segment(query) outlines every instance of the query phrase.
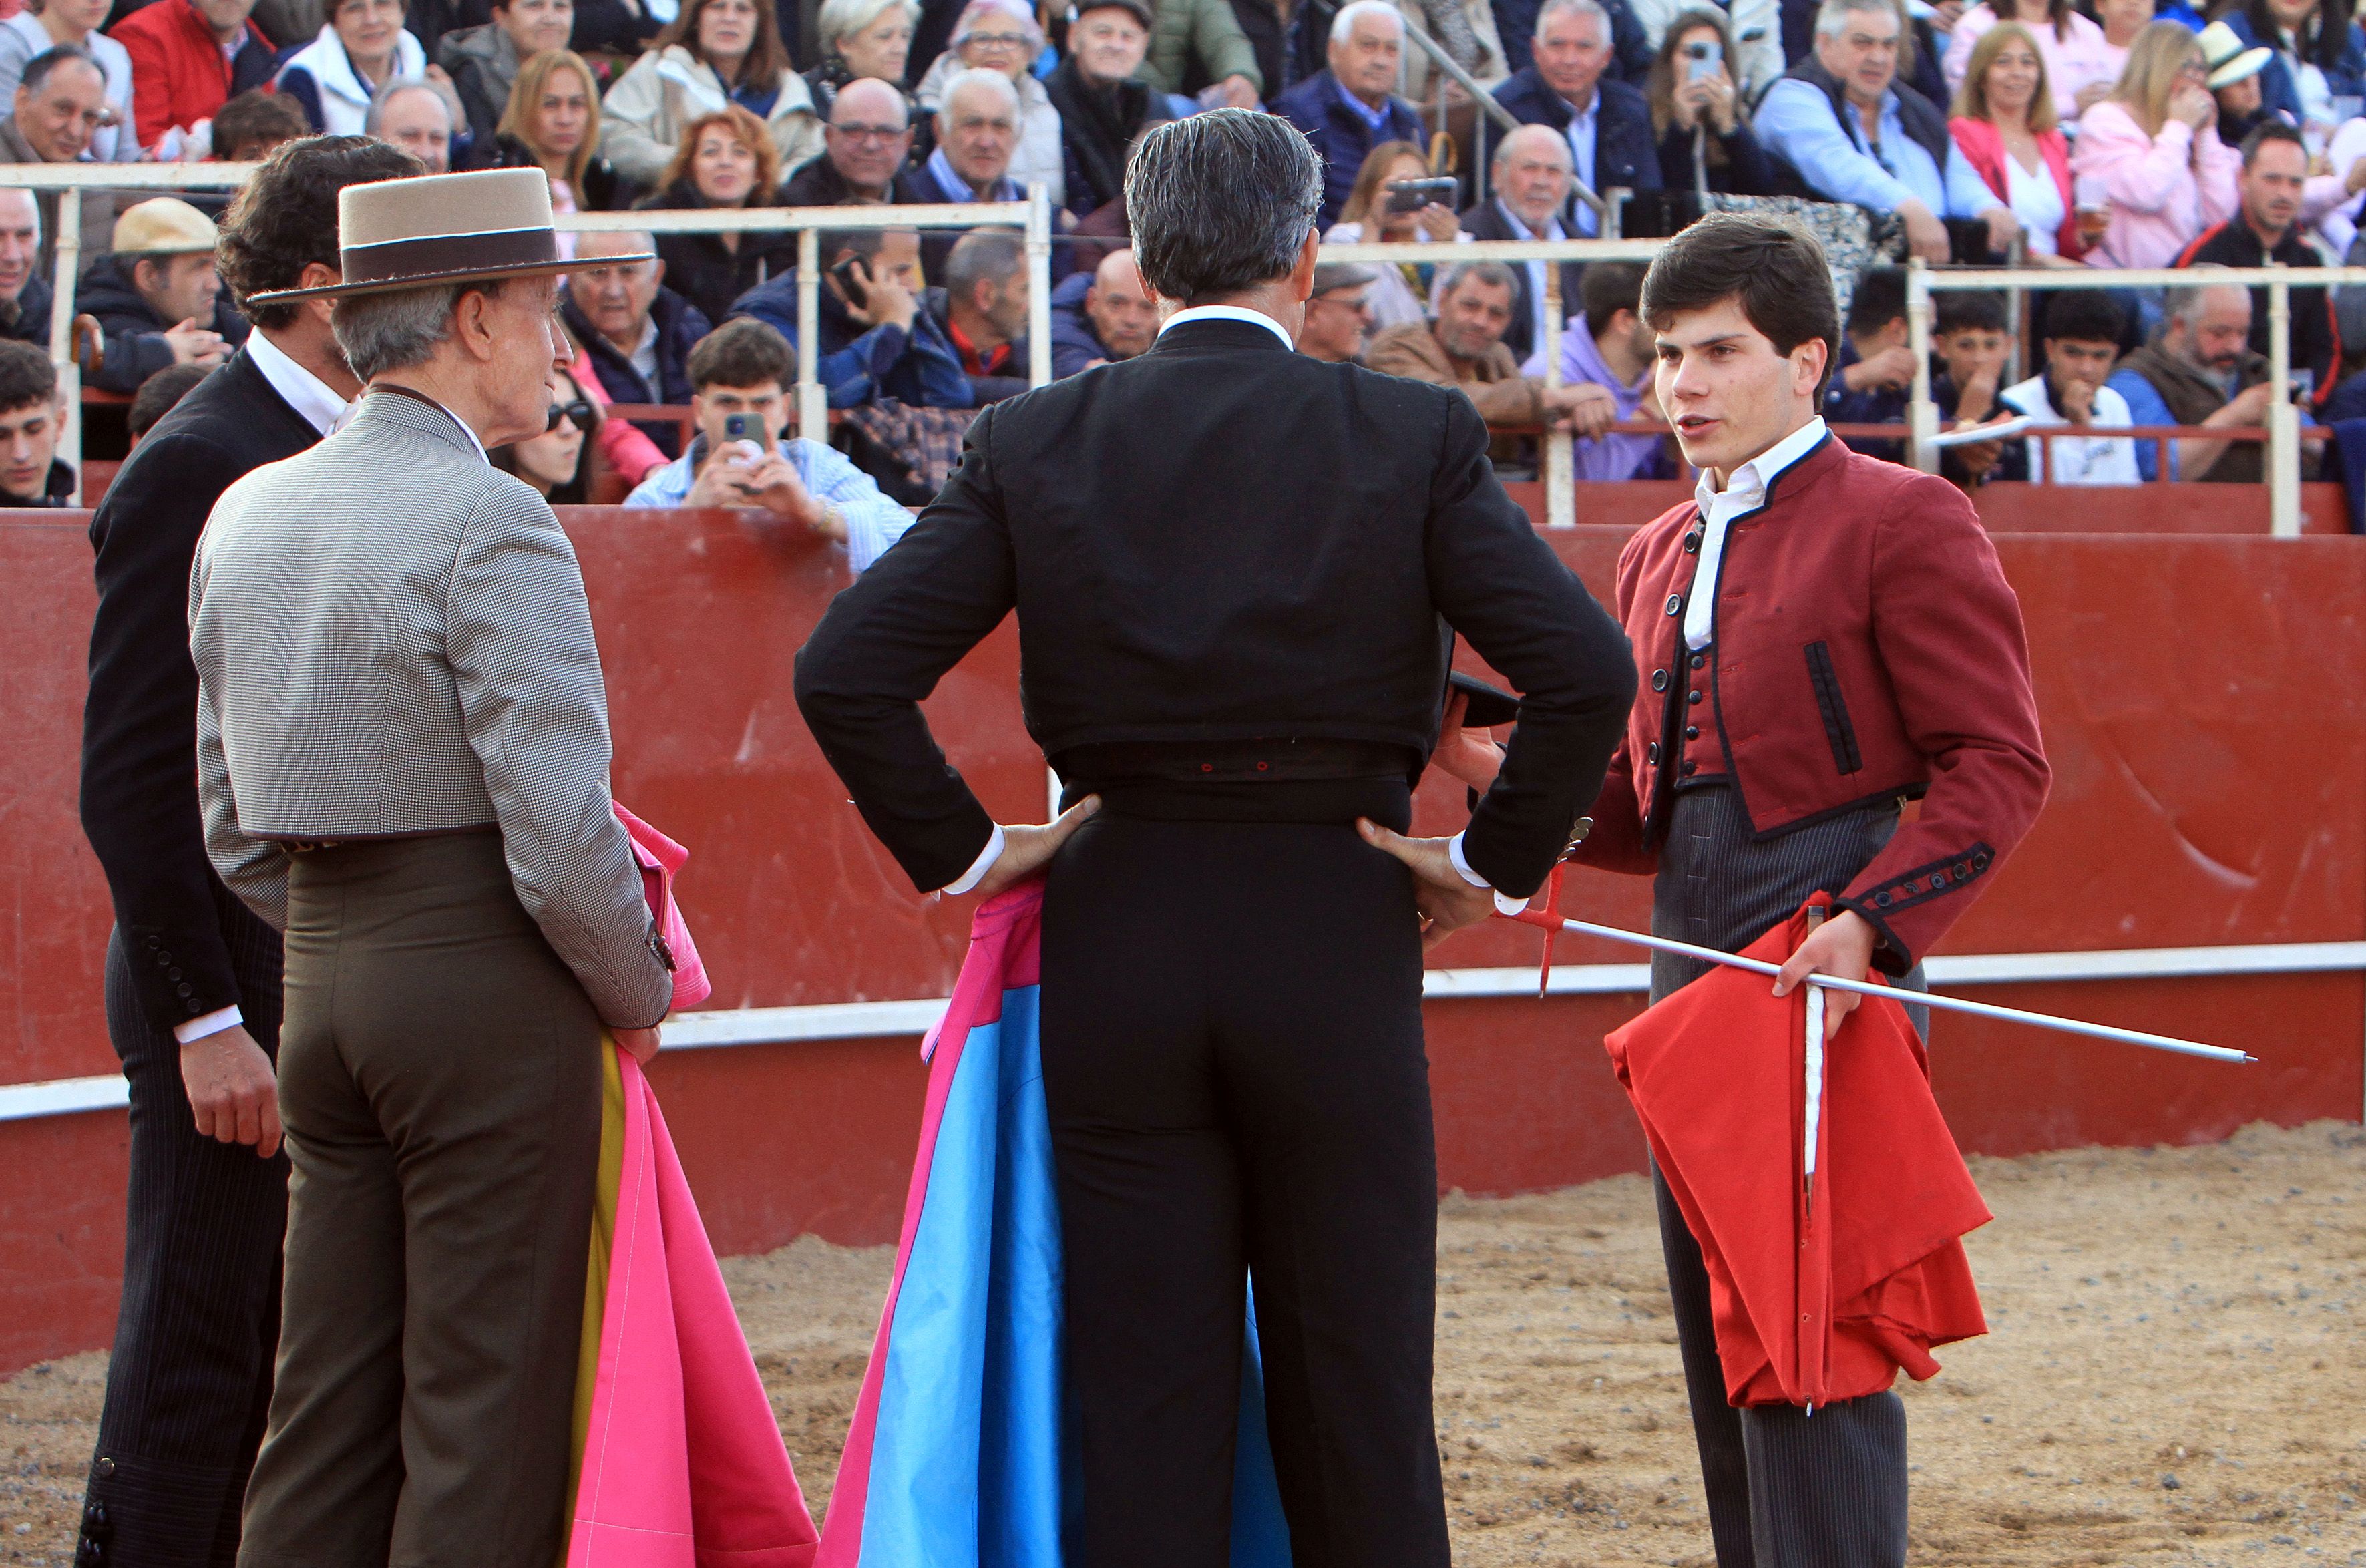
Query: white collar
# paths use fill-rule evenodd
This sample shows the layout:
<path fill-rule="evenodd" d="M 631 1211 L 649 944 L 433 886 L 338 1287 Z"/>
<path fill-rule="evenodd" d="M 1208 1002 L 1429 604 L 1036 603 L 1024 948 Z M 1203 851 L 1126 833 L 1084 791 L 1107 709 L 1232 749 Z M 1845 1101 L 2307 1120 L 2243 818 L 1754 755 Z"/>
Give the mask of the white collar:
<path fill-rule="evenodd" d="M 1696 500 L 1706 513 L 1715 498 L 1720 493 L 1735 496 L 1763 495 L 1772 479 L 1808 455 L 1826 437 L 1828 431 L 1825 420 L 1819 415 L 1734 470 L 1722 493 L 1713 486 L 1710 470 L 1703 469 L 1696 484 Z"/>
<path fill-rule="evenodd" d="M 1162 336 L 1172 328 L 1196 321 L 1221 320 L 1248 322 L 1261 326 L 1274 333 L 1286 348 L 1294 350 L 1295 346 L 1288 333 L 1277 320 L 1259 311 L 1228 305 L 1208 305 L 1182 309 L 1167 318 L 1159 327 L 1157 335 Z"/>
<path fill-rule="evenodd" d="M 339 427 L 351 412 L 352 402 L 342 398 L 277 344 L 267 329 L 258 329 L 252 333 L 245 346 L 249 358 L 276 393 L 310 426 L 324 437 Z"/>
<path fill-rule="evenodd" d="M 1547 240 L 1562 238 L 1557 213 L 1549 216 L 1542 229 L 1532 228 L 1498 196 L 1495 199 L 1499 210 L 1507 222 L 1523 236 L 1534 240 Z"/>

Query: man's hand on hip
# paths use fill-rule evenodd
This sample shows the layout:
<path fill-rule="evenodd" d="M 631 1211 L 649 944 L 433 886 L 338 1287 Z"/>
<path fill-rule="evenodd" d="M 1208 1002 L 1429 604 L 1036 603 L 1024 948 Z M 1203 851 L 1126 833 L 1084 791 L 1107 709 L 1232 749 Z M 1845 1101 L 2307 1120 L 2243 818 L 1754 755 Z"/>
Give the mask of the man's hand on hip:
<path fill-rule="evenodd" d="M 197 1131 L 220 1142 L 254 1145 L 258 1156 L 268 1158 L 279 1150 L 282 1135 L 273 1062 L 242 1027 L 232 1026 L 180 1046 L 181 1069 Z"/>
<path fill-rule="evenodd" d="M 1050 824 L 1004 827 L 1004 850 L 974 891 L 987 898 L 1040 873 L 1076 830 L 1099 809 L 1099 796 L 1088 795 Z"/>
<path fill-rule="evenodd" d="M 1471 884 L 1455 869 L 1446 838 L 1409 839 L 1366 818 L 1358 818 L 1357 828 L 1367 842 L 1403 862 L 1414 873 L 1415 902 L 1421 918 L 1424 948 L 1434 946 L 1454 931 L 1483 920 L 1494 912 L 1493 890 Z"/>

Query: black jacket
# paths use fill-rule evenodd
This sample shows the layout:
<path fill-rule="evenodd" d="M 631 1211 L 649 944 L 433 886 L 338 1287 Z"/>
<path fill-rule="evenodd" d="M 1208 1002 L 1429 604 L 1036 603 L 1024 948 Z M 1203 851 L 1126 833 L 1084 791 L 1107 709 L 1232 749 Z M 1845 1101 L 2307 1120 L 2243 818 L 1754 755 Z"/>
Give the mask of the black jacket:
<path fill-rule="evenodd" d="M 1493 477 L 1482 420 L 1459 392 L 1294 355 L 1260 325 L 1209 320 L 1169 330 L 1149 352 L 987 408 L 969 427 L 963 464 L 904 539 L 835 602 L 796 660 L 796 695 L 806 720 L 870 826 L 922 890 L 959 878 L 989 840 L 993 822 L 932 741 L 918 702 L 1015 607 L 1020 627 L 1022 700 L 1031 734 L 1053 760 L 1087 744 L 1301 738 L 1372 742 L 1425 759 L 1438 731 L 1454 629 L 1527 697 L 1500 775 L 1476 808 L 1463 846 L 1472 870 L 1515 897 L 1539 886 L 1601 782 L 1635 690 L 1624 634 L 1544 543 Z"/>
<path fill-rule="evenodd" d="M 829 206 L 863 204 L 851 195 L 848 184 L 825 153 L 809 160 L 792 173 L 779 190 L 780 206 Z M 941 197 L 914 183 L 912 168 L 908 164 L 896 174 L 887 193 L 890 204 L 925 204 L 938 201 Z"/>
<path fill-rule="evenodd" d="M 1099 87 L 1085 79 L 1072 57 L 1055 69 L 1046 82 L 1046 92 L 1061 119 L 1066 208 L 1077 217 L 1085 217 L 1104 202 L 1121 198 L 1124 169 L 1133 141 L 1145 130 L 1172 118 L 1162 96 L 1136 79 Z"/>
<path fill-rule="evenodd" d="M 226 931 L 235 929 L 276 943 L 256 917 L 220 882 L 205 852 L 196 780 L 197 680 L 188 648 L 188 584 L 195 546 L 216 501 L 232 482 L 257 468 L 315 446 L 320 436 L 276 392 L 242 350 L 167 412 L 118 472 L 91 524 L 98 597 L 84 725 L 80 804 L 83 826 L 107 877 L 142 1014 L 159 1032 L 231 1005 L 245 1006 L 233 974 Z"/>
<path fill-rule="evenodd" d="M 562 294 L 561 319 L 589 354 L 595 373 L 612 402 L 686 405 L 693 393 L 686 365 L 690 349 L 711 330 L 708 318 L 669 288 L 659 288 L 649 313 L 658 329 L 659 381 L 654 387 L 645 380 L 628 358 L 594 328 L 570 298 Z M 680 428 L 672 423 L 636 423 L 669 458 L 680 456 Z"/>
<path fill-rule="evenodd" d="M 1515 285 L 1512 321 L 1502 340 L 1516 360 L 1525 363 L 1534 347 L 1535 308 L 1531 300 L 1528 267 L 1523 264 L 1511 265 Z M 1464 231 L 1479 241 L 1511 241 L 1528 237 L 1515 231 L 1498 199 L 1492 197 L 1485 203 L 1463 212 L 1458 220 Z M 1565 318 L 1580 311 L 1578 284 L 1583 271 L 1583 263 L 1560 263 L 1561 308 Z M 1562 214 L 1565 228 L 1569 214 Z"/>
<path fill-rule="evenodd" d="M 107 254 L 93 264 L 81 278 L 76 298 L 76 311 L 95 317 L 103 332 L 103 364 L 90 383 L 103 390 L 134 393 L 149 376 L 175 363 L 171 346 L 162 334 L 177 322 L 163 321 L 132 285 L 132 260 Z M 250 326 L 225 291 L 217 298 L 212 319 L 204 324 L 233 344 L 243 344 Z"/>
<path fill-rule="evenodd" d="M 1661 165 L 1647 98 L 1641 89 L 1606 74 L 1597 83 L 1593 189 L 1599 195 L 1619 186 L 1638 192 L 1662 189 Z M 1574 112 L 1530 64 L 1506 80 L 1492 94 L 1498 103 L 1524 124 L 1543 124 L 1565 134 Z M 1491 138 L 1480 156 L 1493 157 Z M 1481 117 L 1482 137 L 1493 123 Z"/>
<path fill-rule="evenodd" d="M 664 285 L 695 307 L 711 322 L 723 321 L 738 297 L 776 276 L 794 271 L 797 240 L 794 232 L 783 231 L 741 231 L 737 251 L 726 247 L 720 236 L 709 233 L 660 233 L 655 236 L 656 251 L 665 265 Z M 644 209 L 704 209 L 708 205 L 693 186 L 680 185 L 639 203 Z"/>
<path fill-rule="evenodd" d="M 12 304 L 13 310 L 0 309 L 0 314 L 7 317 L 6 324 L 0 326 L 0 337 L 34 344 L 46 350 L 50 344 L 53 292 L 48 281 L 37 271 L 30 274 Z"/>

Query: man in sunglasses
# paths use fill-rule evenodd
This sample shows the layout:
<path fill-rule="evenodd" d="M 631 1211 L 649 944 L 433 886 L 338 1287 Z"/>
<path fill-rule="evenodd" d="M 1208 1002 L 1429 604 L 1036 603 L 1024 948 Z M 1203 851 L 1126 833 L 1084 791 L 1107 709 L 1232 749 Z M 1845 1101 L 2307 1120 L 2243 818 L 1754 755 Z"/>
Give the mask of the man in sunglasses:
<path fill-rule="evenodd" d="M 853 570 L 865 570 L 911 525 L 913 514 L 881 492 L 874 481 L 827 444 L 801 438 L 784 441 L 794 359 L 787 341 L 766 322 L 739 317 L 702 339 L 688 357 L 696 434 L 682 457 L 648 476 L 626 499 L 627 507 L 760 508 L 847 547 Z"/>

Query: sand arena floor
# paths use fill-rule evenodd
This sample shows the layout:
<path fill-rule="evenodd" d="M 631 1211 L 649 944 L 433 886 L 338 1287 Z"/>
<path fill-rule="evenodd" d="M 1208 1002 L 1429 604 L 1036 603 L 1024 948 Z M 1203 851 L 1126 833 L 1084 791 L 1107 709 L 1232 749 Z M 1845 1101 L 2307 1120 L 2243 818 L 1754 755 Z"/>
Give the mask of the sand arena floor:
<path fill-rule="evenodd" d="M 1992 1326 L 1989 1338 L 1941 1351 L 1944 1373 L 1907 1391 L 1914 1476 L 1912 1561 L 1920 1564 L 2366 1564 L 2366 1130 L 2327 1122 L 2288 1131 L 2255 1126 L 2223 1145 L 2155 1150 L 2087 1150 L 1972 1164 L 1998 1220 L 1967 1244 Z M 1441 1217 L 1438 1413 L 1457 1562 L 1470 1568 L 1518 1564 L 1710 1564 L 1705 1521 L 1646 1183 L 1624 1177 L 1552 1194 L 1507 1200 L 1448 1199 Z M 725 1267 L 815 1513 L 825 1505 L 891 1260 L 890 1248 L 842 1249 L 812 1240 Z M 0 1387 L 0 1562 L 66 1565 L 98 1408 L 106 1357 L 94 1353 L 29 1369 Z"/>

